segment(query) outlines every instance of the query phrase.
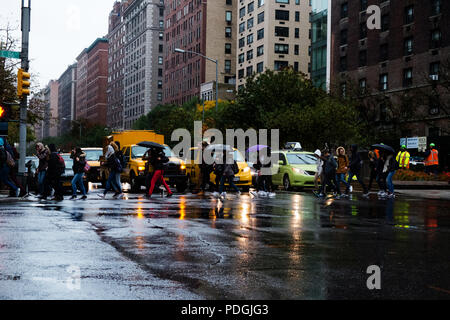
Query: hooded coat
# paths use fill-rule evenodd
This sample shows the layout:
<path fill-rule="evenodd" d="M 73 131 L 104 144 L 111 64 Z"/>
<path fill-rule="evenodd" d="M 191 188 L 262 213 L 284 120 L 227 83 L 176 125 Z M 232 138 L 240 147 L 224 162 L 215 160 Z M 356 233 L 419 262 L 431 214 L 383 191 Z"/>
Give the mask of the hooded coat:
<path fill-rule="evenodd" d="M 345 150 L 343 147 L 339 147 L 338 149 L 337 147 L 337 159 L 338 167 L 336 173 L 339 174 L 343 174 L 347 173 L 349 164 L 349 160 L 347 155 L 345 154 Z M 340 155 L 340 150 L 344 150 L 344 154 L 342 155 Z M 345 169 L 346 167 L 347 169 L 347 170 Z"/>

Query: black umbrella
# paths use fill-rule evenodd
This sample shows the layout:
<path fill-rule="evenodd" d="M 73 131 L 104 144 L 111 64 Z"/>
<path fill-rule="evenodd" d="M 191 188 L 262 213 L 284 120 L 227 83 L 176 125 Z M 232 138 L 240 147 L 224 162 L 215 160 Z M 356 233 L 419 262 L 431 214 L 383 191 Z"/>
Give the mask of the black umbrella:
<path fill-rule="evenodd" d="M 372 149 L 376 149 L 383 150 L 390 153 L 394 154 L 395 152 L 395 150 L 391 147 L 387 145 L 381 144 L 375 144 L 371 146 Z"/>
<path fill-rule="evenodd" d="M 145 141 L 137 144 L 139 146 L 147 148 L 158 149 L 163 149 L 166 147 L 162 145 L 154 142 Z"/>

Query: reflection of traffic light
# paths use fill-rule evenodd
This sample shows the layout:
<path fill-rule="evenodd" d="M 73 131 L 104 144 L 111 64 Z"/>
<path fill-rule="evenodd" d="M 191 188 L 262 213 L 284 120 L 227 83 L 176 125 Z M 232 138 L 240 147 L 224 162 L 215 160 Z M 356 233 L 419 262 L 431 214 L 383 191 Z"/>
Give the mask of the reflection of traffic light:
<path fill-rule="evenodd" d="M 17 87 L 17 94 L 19 98 L 21 98 L 25 95 L 29 95 L 30 93 L 30 88 L 29 90 L 30 84 L 30 80 L 29 82 L 30 77 L 30 73 L 26 72 L 22 69 L 19 69 L 18 71 L 17 80 L 18 78 Z"/>
<path fill-rule="evenodd" d="M 8 122 L 10 120 L 11 112 L 10 113 L 11 109 L 10 106 L 6 106 L 2 104 L 0 104 L 0 122 Z"/>

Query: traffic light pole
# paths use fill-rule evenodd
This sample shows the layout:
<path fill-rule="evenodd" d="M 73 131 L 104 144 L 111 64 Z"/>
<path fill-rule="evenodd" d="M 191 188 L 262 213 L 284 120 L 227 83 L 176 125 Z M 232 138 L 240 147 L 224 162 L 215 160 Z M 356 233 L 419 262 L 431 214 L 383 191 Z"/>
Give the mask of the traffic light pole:
<path fill-rule="evenodd" d="M 21 68 L 26 72 L 30 71 L 29 70 L 29 43 L 30 21 L 31 4 L 31 0 L 22 0 L 21 24 L 22 38 L 21 64 Z M 27 112 L 28 102 L 27 95 L 22 95 L 20 103 L 20 140 L 19 151 L 20 155 L 19 166 L 19 175 L 23 177 L 26 172 L 25 162 L 26 158 L 27 138 Z M 27 2 L 27 7 L 25 3 L 25 2 Z"/>

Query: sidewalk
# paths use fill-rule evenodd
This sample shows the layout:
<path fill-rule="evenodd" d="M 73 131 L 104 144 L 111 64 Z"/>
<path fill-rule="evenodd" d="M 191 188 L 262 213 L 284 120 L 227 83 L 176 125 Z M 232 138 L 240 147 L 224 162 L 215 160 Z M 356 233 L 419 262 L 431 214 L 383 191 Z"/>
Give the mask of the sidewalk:
<path fill-rule="evenodd" d="M 448 182 L 442 181 L 393 181 L 394 186 L 398 189 L 407 189 L 412 190 L 410 189 L 431 190 L 450 190 L 450 185 Z"/>

